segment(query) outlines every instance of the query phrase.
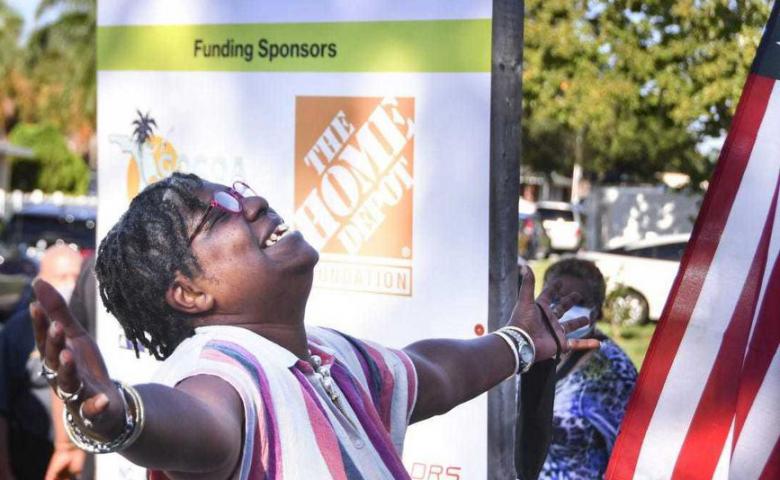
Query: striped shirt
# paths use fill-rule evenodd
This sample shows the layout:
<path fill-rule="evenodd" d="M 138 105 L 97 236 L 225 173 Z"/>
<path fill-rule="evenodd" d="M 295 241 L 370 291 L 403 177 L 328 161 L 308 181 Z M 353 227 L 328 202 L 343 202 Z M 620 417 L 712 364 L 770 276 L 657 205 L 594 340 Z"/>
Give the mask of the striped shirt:
<path fill-rule="evenodd" d="M 416 399 L 417 379 L 413 364 L 405 353 L 351 337 L 333 330 L 318 328 L 307 328 L 310 353 L 323 359 L 319 372 L 286 349 L 243 328 L 227 326 L 198 327 L 194 336 L 185 340 L 163 364 L 153 381 L 173 387 L 185 378 L 200 374 L 215 375 L 231 384 L 241 397 L 244 409 L 244 443 L 240 463 L 233 478 L 293 480 L 298 479 L 400 479 L 409 478 L 401 460 L 403 440 Z M 324 377 L 330 377 L 335 391 L 329 391 Z M 151 478 L 165 478 L 157 472 L 151 472 Z"/>

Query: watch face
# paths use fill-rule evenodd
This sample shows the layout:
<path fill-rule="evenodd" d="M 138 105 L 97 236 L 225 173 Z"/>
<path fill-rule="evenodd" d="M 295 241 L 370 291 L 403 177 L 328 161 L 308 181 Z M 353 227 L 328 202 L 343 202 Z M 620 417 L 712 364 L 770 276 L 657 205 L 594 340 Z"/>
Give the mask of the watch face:
<path fill-rule="evenodd" d="M 524 343 L 519 350 L 519 354 L 521 359 L 524 364 L 528 364 L 533 362 L 534 358 L 533 359 L 534 354 L 533 350 L 530 345 Z"/>

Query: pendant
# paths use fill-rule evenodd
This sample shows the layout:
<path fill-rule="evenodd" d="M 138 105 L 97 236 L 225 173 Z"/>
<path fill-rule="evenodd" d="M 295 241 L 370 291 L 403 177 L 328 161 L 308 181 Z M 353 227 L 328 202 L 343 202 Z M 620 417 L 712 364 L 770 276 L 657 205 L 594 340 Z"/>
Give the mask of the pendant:
<path fill-rule="evenodd" d="M 311 359 L 311 363 L 319 380 L 321 385 L 333 402 L 338 402 L 340 396 L 335 386 L 329 370 L 322 367 L 322 359 L 317 355 L 310 355 Z"/>

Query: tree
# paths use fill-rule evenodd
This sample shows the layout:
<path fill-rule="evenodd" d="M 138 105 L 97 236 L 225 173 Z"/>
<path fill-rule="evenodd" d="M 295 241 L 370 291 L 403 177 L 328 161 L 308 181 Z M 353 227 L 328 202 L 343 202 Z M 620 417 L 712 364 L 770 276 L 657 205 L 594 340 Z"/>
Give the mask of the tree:
<path fill-rule="evenodd" d="M 96 9 L 94 0 L 40 0 L 37 13 L 38 17 L 53 9 L 60 13 L 57 18 L 34 31 L 24 48 L 20 45 L 23 20 L 4 1 L 0 0 L 0 139 L 10 132 L 9 139 L 19 145 L 31 147 L 36 155 L 36 160 L 15 160 L 12 175 L 12 186 L 25 189 L 40 188 L 47 191 L 60 190 L 75 193 L 85 193 L 89 178 L 89 171 L 83 159 L 69 150 L 68 145 L 76 145 L 79 152 L 84 154 L 95 129 L 95 49 Z"/>
<path fill-rule="evenodd" d="M 524 159 L 536 171 L 569 173 L 575 160 L 589 173 L 603 180 L 624 179 L 649 180 L 659 171 L 675 170 L 690 174 L 696 179 L 707 178 L 712 167 L 712 161 L 697 151 L 696 147 L 704 138 L 721 136 L 729 124 L 769 11 L 769 3 L 763 0 L 651 0 L 642 2 L 623 0 L 527 0 L 524 63 Z"/>
<path fill-rule="evenodd" d="M 2 0 L 0 0 L 0 138 L 4 137 L 14 123 L 18 112 L 17 97 L 18 89 L 24 84 L 21 70 L 23 64 L 21 60 L 22 54 L 19 42 L 23 24 L 22 18 Z"/>
<path fill-rule="evenodd" d="M 37 28 L 27 41 L 29 73 L 38 87 L 35 115 L 39 121 L 45 119 L 69 134 L 73 143 L 78 144 L 83 154 L 90 138 L 94 134 L 96 109 L 96 0 L 41 0 L 36 13 L 38 18 L 51 11 L 60 12 L 56 19 Z"/>
<path fill-rule="evenodd" d="M 33 150 L 35 157 L 35 161 L 16 161 L 21 167 L 14 166 L 12 177 L 12 187 L 27 190 L 34 188 L 40 188 L 48 193 L 59 190 L 69 193 L 82 194 L 86 192 L 89 180 L 89 170 L 82 158 L 72 152 L 67 146 L 65 138 L 60 132 L 58 128 L 50 124 L 34 124 L 20 123 L 14 128 L 9 137 L 10 141 L 18 145 L 27 147 Z"/>

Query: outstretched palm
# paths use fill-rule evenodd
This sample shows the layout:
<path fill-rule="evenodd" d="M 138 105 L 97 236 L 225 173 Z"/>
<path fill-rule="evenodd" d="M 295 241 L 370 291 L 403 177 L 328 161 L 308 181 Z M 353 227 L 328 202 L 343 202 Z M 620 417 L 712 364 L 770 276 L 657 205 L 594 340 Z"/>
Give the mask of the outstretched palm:
<path fill-rule="evenodd" d="M 81 391 L 77 398 L 65 401 L 65 405 L 77 421 L 87 421 L 90 430 L 100 437 L 115 438 L 123 429 L 124 407 L 118 391 L 110 379 L 101 354 L 96 344 L 80 324 L 74 320 L 64 300 L 51 285 L 42 280 L 36 280 L 33 285 L 37 300 L 30 307 L 37 347 L 44 361 L 44 365 L 57 374 L 49 377 L 49 385 L 60 395 Z"/>

